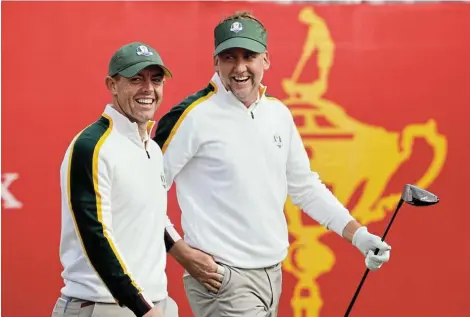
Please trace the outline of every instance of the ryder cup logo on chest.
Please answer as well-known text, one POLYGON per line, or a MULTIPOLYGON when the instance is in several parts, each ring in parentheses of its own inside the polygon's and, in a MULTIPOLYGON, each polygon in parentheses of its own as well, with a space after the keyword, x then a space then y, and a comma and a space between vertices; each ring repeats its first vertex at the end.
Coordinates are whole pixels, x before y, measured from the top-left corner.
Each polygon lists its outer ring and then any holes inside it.
POLYGON ((237 33, 243 30, 243 25, 239 22, 235 22, 231 24, 230 31, 237 33))
POLYGON ((153 52, 149 51, 149 50, 146 46, 142 45, 140 46, 138 46, 136 50, 137 54, 137 55, 142 56, 152 56, 153 54, 153 52))
POLYGON ((166 189, 167 188, 167 184, 165 174, 162 172, 160 176, 161 180, 161 183, 163 187, 164 188, 166 189))
POLYGON ((282 148, 283 144, 282 140, 280 135, 276 134, 274 134, 273 139, 274 144, 279 148, 282 148))

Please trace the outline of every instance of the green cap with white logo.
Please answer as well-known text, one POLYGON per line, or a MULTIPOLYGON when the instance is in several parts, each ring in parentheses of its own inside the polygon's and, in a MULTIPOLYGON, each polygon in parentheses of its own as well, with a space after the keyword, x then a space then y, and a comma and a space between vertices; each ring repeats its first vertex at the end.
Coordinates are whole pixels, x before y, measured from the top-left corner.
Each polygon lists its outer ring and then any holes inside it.
POLYGON ((128 78, 134 76, 146 67, 154 65, 161 67, 167 77, 172 79, 172 75, 170 71, 164 64, 158 52, 147 44, 139 42, 135 42, 124 45, 115 52, 110 61, 108 75, 110 76, 114 76, 118 74, 128 78))
POLYGON ((231 19, 219 24, 214 31, 215 49, 214 56, 227 49, 238 47, 239 48, 243 48, 258 53, 262 53, 266 51, 267 47, 267 33, 264 27, 257 21, 249 19, 231 19))

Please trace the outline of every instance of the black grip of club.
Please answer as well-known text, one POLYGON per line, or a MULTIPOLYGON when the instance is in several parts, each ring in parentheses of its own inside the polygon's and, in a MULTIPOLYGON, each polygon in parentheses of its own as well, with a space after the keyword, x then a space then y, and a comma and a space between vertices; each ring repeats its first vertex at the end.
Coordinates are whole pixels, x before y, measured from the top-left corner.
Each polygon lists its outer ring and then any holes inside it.
MULTIPOLYGON (((348 317, 350 313, 360 291, 370 270, 367 268, 363 275, 363 276, 353 297, 344 316, 344 317, 348 317)), ((403 203, 403 199, 400 199, 400 200, 394 213, 383 235, 381 240, 384 241, 391 226, 399 210, 403 203)), ((377 247, 374 253, 376 256, 380 250, 377 247)))

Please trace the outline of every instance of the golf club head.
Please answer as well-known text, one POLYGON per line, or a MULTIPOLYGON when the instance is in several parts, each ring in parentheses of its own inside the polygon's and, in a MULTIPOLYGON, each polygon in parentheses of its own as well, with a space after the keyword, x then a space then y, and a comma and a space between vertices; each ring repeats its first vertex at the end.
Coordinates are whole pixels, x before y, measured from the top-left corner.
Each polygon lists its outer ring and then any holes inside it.
POLYGON ((428 206, 436 204, 439 202, 439 198, 434 194, 430 192, 413 185, 407 183, 404 187, 402 194, 402 199, 407 203, 411 205, 418 206, 428 206))

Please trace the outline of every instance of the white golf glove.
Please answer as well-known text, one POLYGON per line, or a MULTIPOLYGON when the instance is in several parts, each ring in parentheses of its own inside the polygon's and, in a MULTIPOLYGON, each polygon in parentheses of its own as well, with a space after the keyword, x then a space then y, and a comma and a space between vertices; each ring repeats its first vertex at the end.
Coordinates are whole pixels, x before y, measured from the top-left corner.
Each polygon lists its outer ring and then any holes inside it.
POLYGON ((366 257, 365 261, 366 267, 372 271, 379 269, 384 263, 389 261, 390 255, 391 246, 381 240, 381 238, 368 232, 367 228, 364 226, 358 229, 355 233, 352 240, 352 244, 358 248, 362 254, 366 257), (379 250, 378 255, 373 255, 377 247, 379 250))

